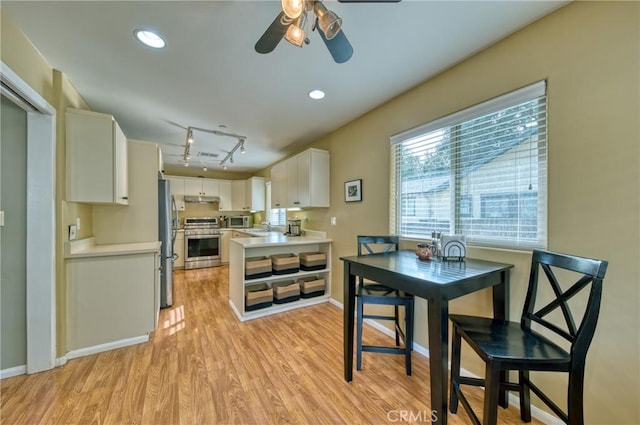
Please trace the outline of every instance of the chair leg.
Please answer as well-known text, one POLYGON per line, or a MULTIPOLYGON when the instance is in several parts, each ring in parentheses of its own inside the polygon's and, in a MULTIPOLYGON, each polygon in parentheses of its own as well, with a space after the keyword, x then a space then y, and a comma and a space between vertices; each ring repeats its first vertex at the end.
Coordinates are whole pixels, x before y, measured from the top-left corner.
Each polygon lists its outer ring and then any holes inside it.
POLYGON ((568 388, 568 415, 569 423, 573 425, 580 425, 584 424, 583 400, 584 380, 584 372, 583 368, 578 370, 569 371, 568 388))
POLYGON ((451 413, 456 414, 458 407, 458 397, 455 388, 458 384, 460 376, 461 337, 457 330, 455 324, 453 327, 453 332, 451 361, 450 384, 450 398, 449 409, 451 413))
POLYGON ((357 302, 357 327, 356 355, 357 359, 356 364, 356 368, 359 372, 361 370, 362 360, 362 351, 363 317, 363 306, 362 297, 358 297, 357 302))
POLYGON ((527 423, 531 422, 530 394, 530 388, 528 384, 529 380, 529 371, 521 370, 519 372, 520 402, 520 406, 521 420, 527 423))
POLYGON ((413 302, 409 301, 405 306, 405 360, 406 374, 411 377, 411 355, 413 343, 413 302))
POLYGON ((394 323, 395 343, 396 346, 400 346, 400 337, 398 332, 399 326, 400 328, 399 311, 399 307, 398 305, 394 305, 394 316, 395 320, 394 323))
POLYGON ((486 365, 485 387, 484 406, 483 425, 497 425, 497 411, 500 389, 500 370, 493 362, 489 361, 486 365))

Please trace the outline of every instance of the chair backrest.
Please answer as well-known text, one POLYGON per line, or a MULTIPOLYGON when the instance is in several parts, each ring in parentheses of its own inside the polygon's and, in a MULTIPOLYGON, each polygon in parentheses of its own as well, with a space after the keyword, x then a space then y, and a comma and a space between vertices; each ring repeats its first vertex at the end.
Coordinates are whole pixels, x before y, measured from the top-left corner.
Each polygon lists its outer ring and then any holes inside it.
MULTIPOLYGON (((357 238, 357 255, 367 255, 377 253, 381 253, 393 251, 399 249, 399 236, 371 236, 359 235, 357 238)), ((360 285, 362 285, 364 279, 360 275, 359 280, 360 285)))
POLYGON ((399 236, 365 236, 359 235, 357 238, 357 255, 365 255, 396 250, 398 250, 399 242, 399 236))
POLYGON ((602 286, 608 263, 607 261, 586 258, 539 250, 534 250, 532 260, 529 284, 521 320, 521 326, 530 329, 534 322, 564 338, 571 344, 571 354, 577 359, 586 357, 586 353, 595 332, 601 302, 602 286), (590 288, 582 316, 577 324, 569 300, 586 288, 590 288), (536 305, 541 279, 539 270, 544 272, 552 291, 551 301, 539 309, 536 305), (561 326, 557 320, 551 321, 544 317, 560 308, 566 326, 561 326), (575 282, 568 285, 561 285, 561 281, 570 275, 559 270, 566 270, 571 272, 571 283, 577 274, 581 275, 575 282))

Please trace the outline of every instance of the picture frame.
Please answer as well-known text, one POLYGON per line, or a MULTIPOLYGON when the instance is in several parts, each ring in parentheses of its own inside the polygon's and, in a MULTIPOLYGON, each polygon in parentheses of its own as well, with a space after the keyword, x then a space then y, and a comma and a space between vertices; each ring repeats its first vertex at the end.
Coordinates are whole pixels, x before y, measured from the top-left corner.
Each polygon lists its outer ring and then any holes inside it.
POLYGON ((344 191, 345 189, 345 202, 358 202, 362 201, 362 179, 358 179, 356 180, 346 181, 344 191))

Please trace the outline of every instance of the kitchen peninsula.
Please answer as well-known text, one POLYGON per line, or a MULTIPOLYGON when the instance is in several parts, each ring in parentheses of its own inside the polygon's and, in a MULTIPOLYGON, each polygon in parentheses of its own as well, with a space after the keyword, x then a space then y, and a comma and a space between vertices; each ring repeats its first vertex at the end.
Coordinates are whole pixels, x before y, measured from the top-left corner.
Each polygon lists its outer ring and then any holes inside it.
POLYGON ((278 232, 263 232, 264 236, 257 237, 235 238, 231 239, 230 248, 229 281, 229 303, 237 317, 242 321, 253 319, 319 303, 327 302, 330 296, 331 270, 331 240, 326 238, 324 232, 307 231, 307 236, 290 237, 278 232), (245 303, 246 292, 256 288, 272 288, 276 285, 288 282, 297 282, 302 279, 307 280, 324 281, 324 291, 316 296, 307 298, 303 297, 294 301, 280 304, 275 303, 269 306, 248 312, 245 303), (299 270, 289 274, 269 274, 263 277, 251 278, 246 276, 246 260, 260 257, 269 258, 274 255, 281 254, 291 254, 298 256, 302 253, 318 253, 326 255, 326 265, 318 269, 310 270, 299 270))

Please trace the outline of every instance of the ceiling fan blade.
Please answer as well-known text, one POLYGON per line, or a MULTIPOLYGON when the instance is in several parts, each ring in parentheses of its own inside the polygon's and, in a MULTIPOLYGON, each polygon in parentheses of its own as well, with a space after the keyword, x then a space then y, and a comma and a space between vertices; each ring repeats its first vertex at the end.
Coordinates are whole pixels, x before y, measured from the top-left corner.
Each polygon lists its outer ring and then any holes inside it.
POLYGON ((338 2, 343 3, 390 3, 399 2, 402 0, 338 0, 338 2))
POLYGON ((351 58, 353 53, 353 49, 346 36, 342 30, 337 33, 335 37, 330 40, 327 39, 321 29, 318 27, 318 32, 334 60, 335 62, 339 63, 343 63, 347 61, 351 58))
POLYGON ((259 53, 265 54, 273 51, 284 36, 289 26, 294 21, 281 12, 280 12, 255 45, 255 50, 259 53))

